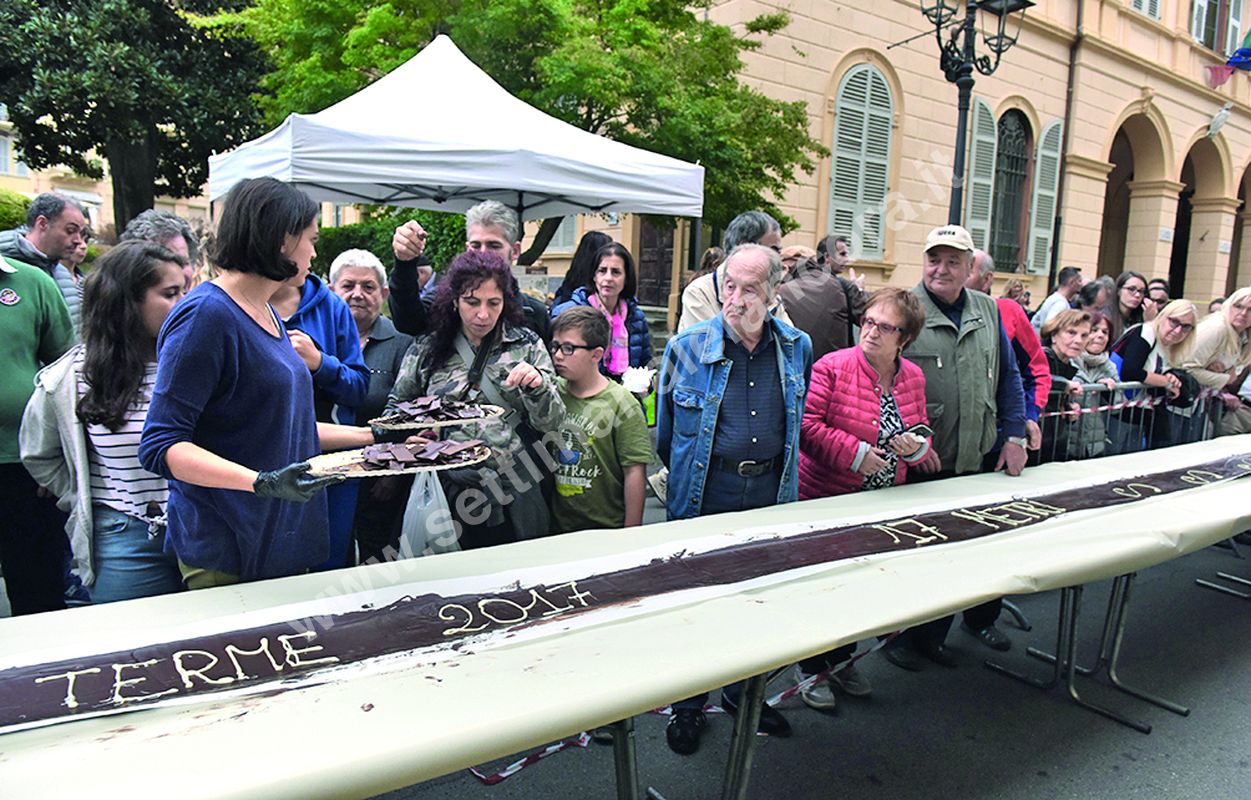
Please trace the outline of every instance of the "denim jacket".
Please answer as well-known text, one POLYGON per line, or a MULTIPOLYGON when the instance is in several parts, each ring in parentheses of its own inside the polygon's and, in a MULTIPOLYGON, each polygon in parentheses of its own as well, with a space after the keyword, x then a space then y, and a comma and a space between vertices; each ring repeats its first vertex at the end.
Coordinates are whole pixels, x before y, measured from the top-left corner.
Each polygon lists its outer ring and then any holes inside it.
MULTIPOLYGON (((667 518, 673 520, 700 516, 706 478, 711 459, 720 406, 729 377, 731 363, 724 353, 725 329, 720 315, 685 329, 669 341, 661 363, 657 410, 657 446, 659 455, 670 470, 667 493, 667 518)), ((777 500, 779 504, 798 500, 798 463, 800 428, 812 363, 811 339, 806 334, 770 315, 774 345, 778 350, 778 363, 786 407, 786 425, 782 472, 777 500)))

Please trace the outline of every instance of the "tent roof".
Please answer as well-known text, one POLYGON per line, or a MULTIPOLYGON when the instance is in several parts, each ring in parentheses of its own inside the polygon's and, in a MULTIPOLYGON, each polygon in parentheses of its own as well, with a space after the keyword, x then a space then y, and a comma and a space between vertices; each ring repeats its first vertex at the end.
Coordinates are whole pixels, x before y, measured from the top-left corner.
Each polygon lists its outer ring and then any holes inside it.
POLYGON ((210 198, 219 200, 237 181, 268 175, 300 187, 316 199, 347 203, 387 204, 456 212, 491 198, 520 211, 523 218, 549 217, 587 211, 648 213, 679 216, 701 216, 704 168, 586 132, 548 115, 513 97, 465 56, 447 36, 440 36, 409 61, 350 97, 314 115, 292 114, 276 129, 229 152, 210 158, 210 198))

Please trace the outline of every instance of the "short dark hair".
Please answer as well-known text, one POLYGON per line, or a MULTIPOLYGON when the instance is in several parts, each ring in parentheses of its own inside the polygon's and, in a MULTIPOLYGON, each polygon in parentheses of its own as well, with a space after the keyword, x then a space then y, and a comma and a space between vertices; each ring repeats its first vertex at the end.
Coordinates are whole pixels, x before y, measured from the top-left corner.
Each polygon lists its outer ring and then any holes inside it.
POLYGON ((820 240, 815 251, 819 254, 826 254, 835 249, 835 245, 839 242, 843 243, 850 249, 851 245, 849 237, 839 234, 830 234, 820 240))
POLYGON ((59 218, 67 206, 75 207, 85 218, 87 215, 86 210, 81 204, 69 197, 58 192, 47 192, 39 195, 31 202, 26 215, 26 228, 33 228, 41 215, 50 222, 59 218))
POLYGON ((286 235, 298 236, 315 221, 319 212, 319 206, 302 191, 271 177, 243 180, 234 186, 227 194, 210 255, 211 262, 220 269, 244 273, 254 273, 271 280, 283 281, 297 274, 297 266, 281 254, 286 235))
POLYGON ((559 314, 552 322, 551 331, 552 337, 569 330, 574 330, 581 334, 586 344, 592 348, 607 348, 610 340, 610 327, 607 319, 601 311, 592 307, 577 305, 569 308, 559 314))
POLYGON ((1066 266, 1059 271, 1057 281, 1057 288, 1065 286, 1076 277, 1081 274, 1080 268, 1073 266, 1066 266))
POLYGON ((632 299, 636 296, 637 288, 637 271, 632 257, 627 248, 616 242, 610 242, 598 249, 595 255, 591 272, 587 279, 586 288, 592 292, 595 287, 595 275, 604 258, 612 256, 620 257, 623 261, 625 272, 625 279, 621 295, 622 298, 632 299))
POLYGON ((1104 289, 1103 284, 1098 281, 1091 281, 1083 285, 1078 295, 1080 304, 1085 305, 1094 305, 1098 297, 1099 292, 1104 289))

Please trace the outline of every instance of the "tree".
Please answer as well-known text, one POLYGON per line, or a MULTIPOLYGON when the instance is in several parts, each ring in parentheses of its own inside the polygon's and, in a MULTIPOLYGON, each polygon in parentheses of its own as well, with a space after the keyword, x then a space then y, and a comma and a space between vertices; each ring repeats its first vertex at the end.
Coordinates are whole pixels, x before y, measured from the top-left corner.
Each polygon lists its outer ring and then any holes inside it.
POLYGON ((176 3, 166 0, 6 0, 0 4, 0 29, 6 30, 6 46, 0 49, 0 99, 7 103, 24 161, 33 169, 63 165, 80 174, 101 180, 105 169, 94 153, 107 159, 113 190, 113 208, 118 231, 140 211, 152 208, 156 193, 182 197, 198 196, 207 177, 207 156, 258 135, 262 117, 253 96, 265 67, 261 53, 243 37, 221 29, 205 30, 193 26, 186 12, 216 10, 219 5, 208 0, 176 3))
MULTIPOLYGON (((768 210, 787 226, 795 225, 774 203, 801 171, 810 172, 826 148, 809 136, 806 103, 774 100, 740 82, 741 53, 759 47, 761 37, 780 31, 790 21, 784 13, 761 16, 747 23, 741 35, 696 13, 703 8, 675 0, 259 0, 244 12, 218 17, 224 23, 238 25, 263 47, 274 68, 261 82, 272 94, 263 102, 271 125, 293 112, 310 113, 338 101, 407 60, 440 32, 446 32, 469 57, 515 96, 582 129, 681 159, 700 162, 706 169, 704 218, 719 226, 746 209, 768 210)), ((550 218, 521 263, 530 263, 543 250, 560 221, 550 218)), ((489 109, 483 109, 484 125, 490 122, 489 109)))

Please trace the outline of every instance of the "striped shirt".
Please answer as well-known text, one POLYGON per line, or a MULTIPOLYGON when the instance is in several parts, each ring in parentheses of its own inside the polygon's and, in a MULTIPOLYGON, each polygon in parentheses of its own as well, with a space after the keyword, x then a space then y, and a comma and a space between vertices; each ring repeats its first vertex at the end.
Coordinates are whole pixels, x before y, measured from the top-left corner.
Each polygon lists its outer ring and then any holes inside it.
MULTIPOLYGON (((138 398, 127 414, 123 425, 116 433, 103 424, 86 424, 92 502, 148 522, 164 515, 168 494, 168 483, 164 478, 144 470, 138 459, 137 450, 147 413, 156 376, 156 363, 149 363, 146 367, 138 398)), ((88 388, 82 373, 83 355, 81 349, 75 362, 79 396, 84 396, 88 388)))

